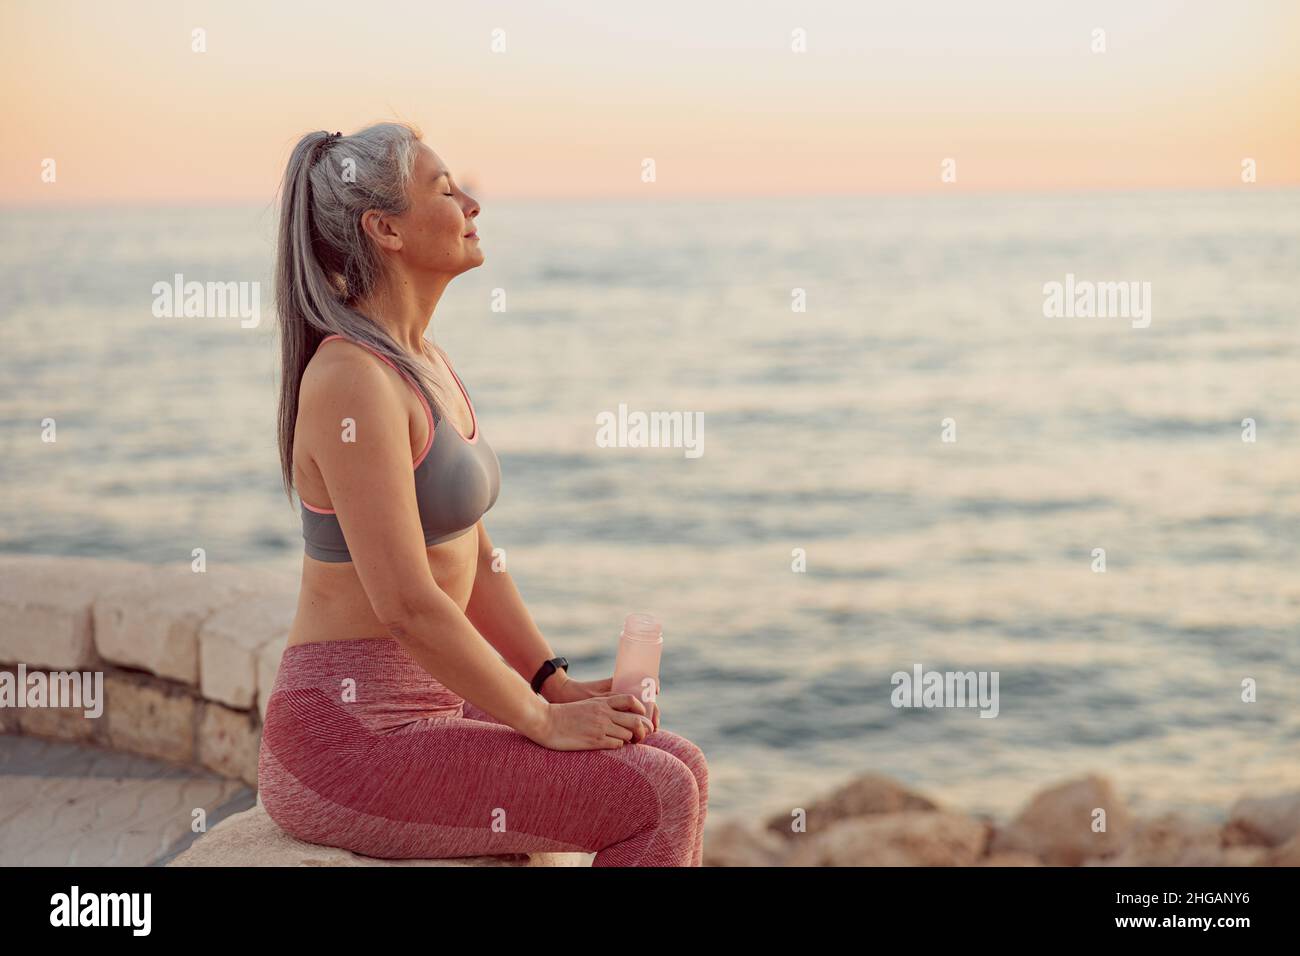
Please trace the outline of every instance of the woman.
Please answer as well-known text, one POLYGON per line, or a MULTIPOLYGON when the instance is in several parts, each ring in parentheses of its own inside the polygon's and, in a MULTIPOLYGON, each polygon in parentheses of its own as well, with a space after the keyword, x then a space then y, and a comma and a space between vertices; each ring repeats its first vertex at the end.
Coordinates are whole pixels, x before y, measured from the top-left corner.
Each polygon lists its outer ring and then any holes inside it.
POLYGON ((433 858, 543 851, 594 852, 596 866, 700 866, 707 793, 706 760, 692 742, 658 727, 658 708, 628 695, 610 695, 610 680, 576 682, 533 622, 508 572, 494 567, 494 547, 481 518, 498 497, 500 468, 465 389, 444 352, 425 336, 437 302, 452 278, 484 262, 474 223, 480 209, 414 129, 382 123, 348 136, 321 132, 304 135, 293 151, 283 182, 276 283, 282 350, 279 438, 285 490, 300 494, 306 551, 298 608, 267 707, 259 761, 259 795, 269 815, 293 837, 381 858, 433 858))

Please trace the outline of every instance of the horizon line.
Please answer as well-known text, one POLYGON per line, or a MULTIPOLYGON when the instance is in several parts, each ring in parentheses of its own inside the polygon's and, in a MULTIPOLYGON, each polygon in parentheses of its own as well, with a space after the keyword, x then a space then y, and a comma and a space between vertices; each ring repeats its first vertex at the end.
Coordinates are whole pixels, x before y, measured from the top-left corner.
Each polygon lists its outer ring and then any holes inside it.
MULTIPOLYGON (((1270 184, 1249 183, 1209 186, 1075 186, 1063 188, 1022 188, 942 186, 917 190, 842 192, 762 193, 673 192, 666 196, 652 196, 634 193, 578 194, 545 195, 510 193, 497 196, 477 194, 480 203, 500 201, 530 203, 572 201, 596 203, 641 202, 648 204, 675 201, 717 201, 762 200, 919 198, 943 196, 950 193, 970 197, 1020 196, 1034 198, 1147 194, 1220 194, 1230 192, 1283 192, 1300 190, 1300 181, 1270 184)), ((147 208, 244 208, 256 205, 277 205, 277 194, 217 199, 198 197, 153 198, 141 197, 34 200, 0 200, 0 209, 113 208, 132 206, 147 208)))

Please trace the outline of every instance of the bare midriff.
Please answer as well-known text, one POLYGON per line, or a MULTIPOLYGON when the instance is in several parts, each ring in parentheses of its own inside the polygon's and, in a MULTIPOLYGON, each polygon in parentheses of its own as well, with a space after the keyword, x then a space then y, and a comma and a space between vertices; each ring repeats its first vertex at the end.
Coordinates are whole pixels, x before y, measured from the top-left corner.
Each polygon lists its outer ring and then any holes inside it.
MULTIPOLYGON (((390 636, 375 614, 353 564, 320 562, 304 554, 302 580, 297 610, 288 639, 288 645, 320 641, 386 638, 390 636)), ((464 612, 470 600, 478 564, 479 530, 477 525, 458 537, 426 548, 430 571, 439 588, 464 612)))
MULTIPOLYGON (((304 553, 299 601, 287 644, 391 637, 375 613, 352 562, 334 563, 318 561, 304 553)), ((479 528, 477 524, 458 537, 427 547, 426 552, 430 571, 436 584, 464 612, 468 606, 477 571, 479 548, 479 528)), ((413 458, 426 446, 429 436, 425 412, 417 399, 403 388, 413 458)), ((319 471, 309 459, 306 466, 295 466, 295 485, 306 500, 321 502, 327 498, 319 471)), ((472 413, 466 400, 464 407, 452 410, 458 420, 455 426, 465 435, 473 426, 472 413)), ((447 382, 451 380, 445 363, 440 362, 447 382)))

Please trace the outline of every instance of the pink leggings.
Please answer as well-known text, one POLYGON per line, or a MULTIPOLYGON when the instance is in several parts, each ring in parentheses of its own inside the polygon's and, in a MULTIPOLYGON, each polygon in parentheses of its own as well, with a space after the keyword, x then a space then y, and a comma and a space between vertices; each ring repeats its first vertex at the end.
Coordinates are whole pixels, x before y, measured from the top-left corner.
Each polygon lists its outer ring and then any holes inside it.
POLYGON ((708 770, 702 751, 687 739, 663 729, 614 750, 556 751, 540 746, 449 690, 433 678, 393 639, 361 639, 292 645, 285 650, 267 706, 259 757, 258 792, 266 811, 281 828, 298 839, 385 859, 438 858, 537 852, 595 852, 594 866, 701 866, 708 770))

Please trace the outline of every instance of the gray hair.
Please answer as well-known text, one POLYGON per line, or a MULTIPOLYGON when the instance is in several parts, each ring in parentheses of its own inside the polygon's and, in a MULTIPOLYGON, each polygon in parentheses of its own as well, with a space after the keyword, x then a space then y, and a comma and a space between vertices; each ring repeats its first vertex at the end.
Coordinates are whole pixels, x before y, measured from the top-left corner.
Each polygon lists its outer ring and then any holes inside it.
POLYGON ((362 229, 361 218, 368 209, 398 216, 408 208, 408 191, 421 134, 412 127, 397 123, 380 123, 346 136, 321 131, 304 134, 293 150, 283 177, 278 225, 275 300, 281 344, 281 377, 278 416, 278 438, 284 488, 292 501, 293 479, 292 452, 302 376, 317 347, 327 335, 336 334, 368 345, 416 383, 439 420, 443 415, 425 377, 426 367, 396 343, 383 327, 357 310, 355 302, 374 291, 383 271, 382 257, 362 229))

